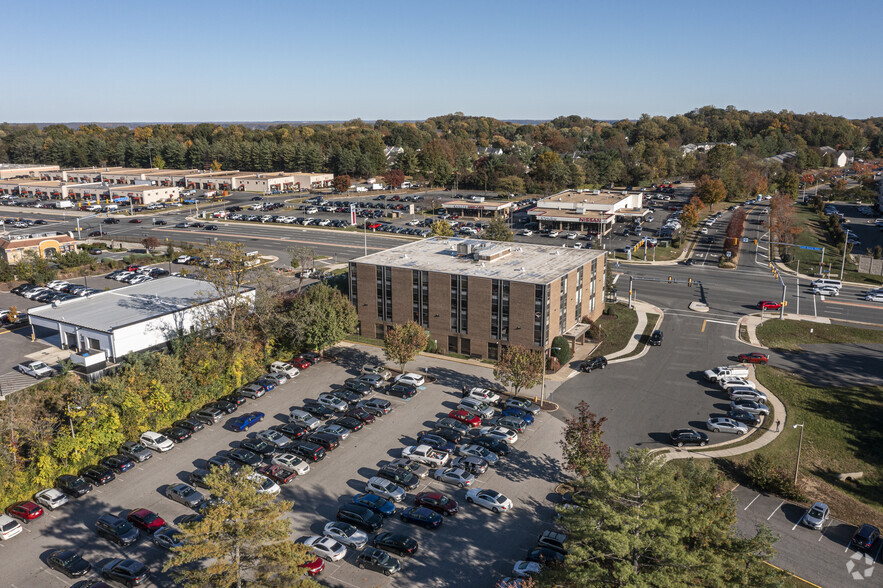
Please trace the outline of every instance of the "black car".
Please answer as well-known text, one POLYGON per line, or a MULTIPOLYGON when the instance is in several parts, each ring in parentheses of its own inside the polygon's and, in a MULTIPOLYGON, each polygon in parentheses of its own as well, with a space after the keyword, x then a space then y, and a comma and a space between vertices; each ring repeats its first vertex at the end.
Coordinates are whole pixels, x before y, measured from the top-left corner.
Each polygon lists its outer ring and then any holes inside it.
POLYGON ((383 465, 378 471, 378 476, 389 480, 393 482, 407 490, 414 490, 419 484, 419 477, 403 468, 392 465, 383 465))
POLYGON ((663 332, 657 329, 652 332, 650 336, 648 341, 649 345, 654 346, 661 346, 663 341, 663 332))
POLYGON ((105 225, 106 224, 117 224, 121 221, 117 218, 108 218, 103 221, 105 225))
POLYGON ((360 401, 362 397, 357 393, 346 389, 340 388, 330 392, 331 395, 339 399, 348 404, 349 407, 355 406, 360 401))
POLYGON ((732 419, 746 424, 750 426, 756 426, 759 422, 758 416, 743 410, 732 409, 727 412, 727 416, 732 419))
POLYGON ((304 399, 304 406, 300 409, 321 420, 326 420, 336 415, 337 413, 331 409, 322 405, 315 403, 315 399, 304 399))
POLYGON ((390 576, 400 571, 401 567, 400 562, 381 549, 371 548, 367 548, 360 552, 357 558, 356 565, 361 569, 369 569, 373 571, 381 572, 388 576, 390 576))
POLYGON ((321 362, 322 358, 320 354, 311 351, 307 351, 300 354, 300 358, 301 357, 309 362, 314 365, 321 362))
POLYGON ((859 550, 866 551, 870 550, 880 536, 880 532, 878 528, 869 524, 863 524, 855 533, 852 538, 851 541, 852 546, 859 550))
POLYGON ((346 380, 344 384, 345 389, 349 390, 363 397, 368 395, 374 390, 371 386, 363 382, 361 382, 356 378, 351 378, 346 380))
POLYGON ((470 430, 470 426, 466 424, 449 417, 442 417, 436 421, 434 428, 436 431, 443 430, 451 430, 464 436, 468 434, 470 430))
POLYGON ((102 567, 101 572, 102 576, 108 579, 117 581, 127 586, 135 586, 146 582, 150 576, 150 571, 148 567, 138 561, 130 559, 113 559, 102 567))
POLYGON ((124 519, 111 514, 104 514, 96 521, 95 530, 98 535, 122 547, 128 546, 136 542, 140 536, 139 531, 131 523, 124 519))
POLYGON ((271 427, 271 428, 293 440, 299 440, 307 434, 308 430, 299 425, 292 423, 288 423, 279 425, 271 427))
POLYGON ((83 576, 91 570, 91 565, 77 552, 69 550, 58 550, 49 554, 46 562, 49 567, 63 573, 71 578, 83 576))
POLYGON ((383 532, 375 536, 372 542, 373 546, 384 550, 388 552, 393 552, 403 556, 412 556, 418 551, 419 546, 417 541, 405 535, 388 532, 383 532))
POLYGON ((339 417, 328 422, 331 424, 342 426, 354 432, 360 430, 364 427, 364 423, 360 420, 356 418, 352 417, 339 417))
POLYGON ((701 446, 705 446, 708 442, 708 437, 705 433, 691 429, 675 429, 670 434, 671 443, 676 446, 680 447, 686 444, 692 444, 701 446))
POLYGON ((162 434, 177 443, 181 443, 191 438, 191 432, 187 429, 175 426, 163 428, 158 432, 162 434))
POLYGON ((607 365, 607 359, 603 356, 593 358, 589 358, 583 361, 580 365, 580 370, 586 372, 590 372, 595 369, 604 369, 607 365))
POLYGON ((416 394, 418 390, 414 387, 406 384, 398 383, 390 384, 385 390, 385 394, 393 396, 397 396, 403 399, 408 399, 413 398, 416 394))
POLYGON ((226 466, 232 469, 235 469, 239 467, 239 462, 236 461, 224 455, 217 455, 207 460, 207 468, 210 469, 214 467, 221 468, 226 466))
POLYGON ((173 426, 188 430, 192 433, 198 432, 204 428, 204 424, 198 420, 194 418, 186 418, 174 422, 173 426))
POLYGON ((383 521, 383 517, 367 508, 356 504, 345 504, 338 509, 336 516, 337 520, 351 524, 368 532, 374 532, 381 528, 383 521))
POLYGON ((305 439, 295 442, 288 450, 306 459, 315 462, 321 461, 326 455, 326 450, 321 446, 305 439))
POLYGON ((263 460, 261 456, 245 448, 236 448, 226 452, 226 456, 235 461, 245 465, 255 467, 261 464, 263 460))
POLYGON ((213 402, 206 405, 206 408, 215 408, 219 410, 228 415, 234 413, 238 409, 238 405, 222 400, 218 400, 220 401, 213 402))
POLYGON ((78 498, 92 491, 94 487, 81 477, 72 475, 62 475, 57 478, 55 486, 64 493, 74 498, 78 498))
POLYGON ((89 482, 95 485, 100 486, 107 484, 115 479, 115 475, 109 468, 99 465, 91 465, 84 468, 80 471, 80 476, 89 482))
POLYGON ((432 434, 442 438, 446 440, 456 444, 460 444, 463 439, 463 435, 456 431, 450 429, 442 428, 438 428, 434 430, 433 429, 432 434))
POLYGON ((483 435, 481 435, 469 440, 474 444, 482 446, 496 454, 505 456, 509 454, 511 450, 509 445, 505 442, 496 438, 483 435))
POLYGON ((125 441, 120 448, 120 453, 131 458, 136 462, 144 462, 152 457, 152 452, 139 443, 131 441, 125 441))
POLYGON ((189 479, 189 483, 195 487, 199 487, 205 489, 210 489, 205 480, 210 473, 208 470, 202 469, 197 469, 190 473, 188 477, 189 479))
POLYGON ((236 406, 240 406, 246 402, 246 397, 234 392, 224 396, 219 399, 222 401, 228 402, 236 406))
POLYGON ((103 458, 100 463, 104 466, 112 470, 114 473, 119 474, 134 468, 135 464, 134 460, 125 455, 119 454, 118 455, 114 455, 103 458))
POLYGON ((566 556, 558 551, 543 547, 537 547, 528 551, 525 560, 535 562, 545 565, 563 563, 566 556))
POLYGON ((306 436, 305 439, 310 442, 318 445, 322 447, 327 451, 331 451, 339 446, 339 439, 335 436, 327 433, 315 432, 306 436))
POLYGON ((244 440, 239 443, 239 447, 247 450, 259 455, 264 458, 272 456, 276 453, 276 446, 261 439, 249 439, 244 440))

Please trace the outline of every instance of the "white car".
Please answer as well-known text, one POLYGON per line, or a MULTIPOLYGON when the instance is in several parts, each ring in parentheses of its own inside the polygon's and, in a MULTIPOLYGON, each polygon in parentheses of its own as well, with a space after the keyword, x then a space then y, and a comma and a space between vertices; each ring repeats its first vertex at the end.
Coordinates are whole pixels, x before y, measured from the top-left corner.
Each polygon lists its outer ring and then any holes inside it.
POLYGON ((484 388, 474 387, 469 389, 464 398, 474 398, 482 401, 488 404, 496 404, 502 398, 495 391, 484 388))
POLYGON ((879 302, 883 302, 883 292, 878 292, 880 293, 870 293, 866 294, 865 299, 867 301, 879 302))
POLYGON ((333 521, 326 524, 323 530, 324 535, 342 544, 357 550, 364 548, 368 541, 368 537, 366 533, 347 523, 338 521, 333 521))
POLYGON ((278 448, 282 448, 286 446, 290 443, 290 439, 277 431, 271 429, 263 431, 257 433, 257 437, 278 448))
POLYGON ((559 236, 559 231, 550 231, 548 234, 549 237, 554 238, 559 236))
POLYGON ((467 491, 466 498, 467 502, 476 504, 497 513, 511 510, 513 506, 512 501, 500 493, 493 490, 473 488, 467 491))
POLYGON ((35 496, 35 501, 49 510, 53 511, 69 502, 69 497, 56 488, 50 488, 38 492, 35 496))
POLYGON ((70 284, 66 281, 60 280, 54 280, 46 284, 46 287, 54 290, 59 291, 66 286, 70 284))
POLYGON ((174 442, 158 432, 148 431, 141 435, 139 439, 140 443, 149 449, 159 452, 167 452, 174 448, 174 442))
POLYGON ((532 236, 534 231, 526 229, 521 232, 521 235, 526 236, 532 236))
POLYGON ((462 445, 457 449, 457 453, 462 456, 469 456, 481 458, 488 462, 491 467, 495 466, 499 460, 499 456, 486 448, 478 445, 462 445))
POLYGON ((7 540, 21 533, 23 529, 22 524, 6 514, 0 514, 0 540, 7 540))
POLYGON ((571 240, 575 240, 578 238, 578 234, 576 233, 571 232, 566 234, 566 239, 571 240))
POLYGON ((282 489, 271 479, 258 473, 252 473, 247 476, 248 479, 256 484, 258 493, 267 494, 278 494, 282 489))
POLYGON ((423 375, 415 373, 406 373, 395 377, 394 380, 395 383, 400 383, 410 385, 416 387, 423 386, 425 383, 425 378, 423 375))
POLYGON ((389 480, 375 476, 370 478, 366 484, 366 491, 396 503, 402 501, 405 497, 405 490, 393 482, 389 480))
POLYGON ((748 432, 748 427, 743 423, 738 422, 732 419, 724 417, 713 417, 708 419, 706 424, 708 429, 714 432, 721 432, 734 433, 738 435, 742 435, 748 432))
POLYGON ((509 444, 513 444, 518 440, 518 436, 516 432, 508 428, 497 426, 491 427, 483 427, 479 429, 479 434, 504 441, 509 444))
POLYGON ((270 462, 274 465, 278 465, 286 469, 293 471, 298 475, 304 475, 310 471, 310 467, 308 463, 295 454, 289 453, 283 453, 274 456, 270 462))
POLYGON ((519 578, 526 578, 532 575, 540 573, 541 569, 541 564, 534 562, 521 560, 516 562, 513 568, 513 575, 519 578))
POLYGON ((326 536, 317 536, 308 537, 303 544, 311 548, 315 554, 325 560, 333 562, 343 559, 347 552, 347 548, 336 540, 326 536))
POLYGON ((707 227, 702 227, 700 230, 700 234, 706 235, 710 232, 709 231, 707 227))
POLYGON ((732 388, 728 390, 728 396, 730 400, 739 399, 748 399, 760 403, 767 404, 767 396, 762 392, 752 388, 732 388))
POLYGON ((831 296, 835 296, 839 295, 839 290, 836 288, 828 286, 823 286, 819 287, 814 287, 812 291, 813 295, 831 296))
POLYGON ((731 388, 756 388, 756 385, 752 382, 743 378, 732 376, 726 376, 719 378, 718 383, 722 389, 727 390, 731 388))

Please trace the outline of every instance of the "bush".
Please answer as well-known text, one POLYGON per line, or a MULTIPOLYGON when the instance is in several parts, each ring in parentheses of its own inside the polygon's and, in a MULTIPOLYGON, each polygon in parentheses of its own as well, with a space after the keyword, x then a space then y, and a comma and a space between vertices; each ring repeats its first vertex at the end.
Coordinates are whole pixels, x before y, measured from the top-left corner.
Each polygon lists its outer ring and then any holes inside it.
POLYGON ((799 489, 794 483, 789 473, 782 469, 774 466, 770 459, 761 454, 757 454, 745 465, 743 472, 753 486, 759 490, 772 493, 790 500, 803 500, 804 498, 799 489))
POLYGON ((793 255, 787 251, 782 253, 780 257, 781 257, 782 262, 786 264, 791 262, 793 259, 793 255))
POLYGON ((881 259, 882 256, 883 258, 883 248, 879 245, 877 245, 873 250, 873 258, 876 259, 881 259))
POLYGON ((556 336, 552 341, 552 347, 557 349, 552 349, 552 354, 558 361, 562 365, 566 364, 571 359, 572 355, 569 342, 564 336, 556 336))

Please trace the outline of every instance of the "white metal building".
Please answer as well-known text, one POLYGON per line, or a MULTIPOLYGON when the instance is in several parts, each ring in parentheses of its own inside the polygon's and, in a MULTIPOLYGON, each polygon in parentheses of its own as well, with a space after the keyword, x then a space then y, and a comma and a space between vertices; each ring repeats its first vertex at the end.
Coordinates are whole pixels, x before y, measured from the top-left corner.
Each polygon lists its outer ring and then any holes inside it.
MULTIPOLYGON (((80 351, 103 350, 111 362, 131 353, 158 347, 175 338, 181 333, 188 333, 202 324, 203 318, 222 305, 218 292, 210 282, 183 277, 171 276, 88 296, 29 309, 28 314, 35 335, 61 348, 80 351)), ((253 303, 256 290, 252 288, 244 288, 241 295, 253 303)))

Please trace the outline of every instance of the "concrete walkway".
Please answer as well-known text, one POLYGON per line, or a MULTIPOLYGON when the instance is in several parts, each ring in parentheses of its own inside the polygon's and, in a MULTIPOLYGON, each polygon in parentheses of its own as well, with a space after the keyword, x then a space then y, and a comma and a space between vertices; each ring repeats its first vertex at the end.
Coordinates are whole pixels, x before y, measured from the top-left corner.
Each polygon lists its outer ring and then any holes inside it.
MULTIPOLYGON (((704 449, 688 451, 680 448, 658 450, 667 452, 663 454, 666 460, 690 458, 720 458, 738 455, 754 451, 769 444, 776 439, 779 435, 788 425, 786 409, 780 400, 755 379, 755 367, 752 363, 749 367, 749 379, 754 382, 758 390, 765 393, 772 408, 773 418, 780 422, 778 429, 775 423, 769 423, 769 427, 749 442, 735 447, 727 448, 727 446, 738 444, 746 438, 739 435, 732 440, 710 446, 704 449)), ((766 417, 759 427, 750 432, 749 435, 755 436, 766 421, 766 417)))

